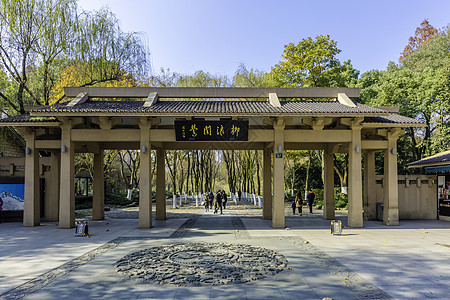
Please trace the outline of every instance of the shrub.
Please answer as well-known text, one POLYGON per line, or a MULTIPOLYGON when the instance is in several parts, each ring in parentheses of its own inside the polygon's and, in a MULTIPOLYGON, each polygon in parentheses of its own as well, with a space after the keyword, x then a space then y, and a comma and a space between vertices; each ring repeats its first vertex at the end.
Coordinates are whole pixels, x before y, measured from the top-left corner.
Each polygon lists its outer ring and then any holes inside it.
POLYGON ((334 191, 335 207, 338 208, 346 208, 348 205, 348 195, 346 194, 342 194, 341 192, 341 188, 339 187, 335 187, 334 191))
POLYGON ((291 194, 286 194, 288 195, 285 195, 285 202, 291 202, 295 200, 295 195, 293 196, 289 195, 291 194))
POLYGON ((314 204, 317 206, 322 206, 323 208, 323 189, 313 189, 314 195, 315 193, 315 197, 314 204))
POLYGON ((106 201, 109 203, 113 205, 117 205, 122 206, 128 205, 132 203, 132 200, 129 200, 126 196, 126 194, 118 193, 107 193, 106 196, 106 201))
MULTIPOLYGON (((335 208, 346 208, 348 204, 348 197, 346 194, 342 194, 341 192, 341 188, 339 187, 334 187, 334 192, 335 208)), ((315 199, 314 204, 317 206, 322 206, 322 208, 324 204, 323 193, 323 189, 313 189, 313 191, 315 195, 315 199)))
POLYGON ((91 209, 92 207, 92 202, 87 202, 85 203, 77 203, 75 204, 75 208, 76 210, 87 209, 91 209))

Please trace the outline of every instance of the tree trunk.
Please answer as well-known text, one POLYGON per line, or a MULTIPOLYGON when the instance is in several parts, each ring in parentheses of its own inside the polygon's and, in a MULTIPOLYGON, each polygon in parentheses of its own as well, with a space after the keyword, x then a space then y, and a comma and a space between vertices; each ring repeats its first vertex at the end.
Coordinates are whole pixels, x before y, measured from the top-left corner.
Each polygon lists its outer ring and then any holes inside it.
POLYGON ((309 185, 308 184, 309 180, 309 176, 311 163, 311 150, 308 150, 308 161, 306 173, 305 188, 305 198, 306 200, 306 195, 309 189, 309 185))

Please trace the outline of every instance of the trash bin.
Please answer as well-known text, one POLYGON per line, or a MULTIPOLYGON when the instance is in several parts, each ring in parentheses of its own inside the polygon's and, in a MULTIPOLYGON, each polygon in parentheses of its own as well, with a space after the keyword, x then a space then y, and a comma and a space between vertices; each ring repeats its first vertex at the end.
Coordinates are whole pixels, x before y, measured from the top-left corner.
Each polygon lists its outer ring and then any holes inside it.
POLYGON ((383 221, 383 208, 384 204, 382 203, 377 203, 376 206, 376 216, 378 221, 383 221))

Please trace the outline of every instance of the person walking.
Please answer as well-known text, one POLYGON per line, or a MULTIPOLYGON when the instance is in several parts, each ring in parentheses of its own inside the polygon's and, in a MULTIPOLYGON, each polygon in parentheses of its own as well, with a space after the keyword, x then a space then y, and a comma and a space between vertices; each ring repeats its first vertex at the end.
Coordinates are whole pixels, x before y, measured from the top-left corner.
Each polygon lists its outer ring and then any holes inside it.
POLYGON ((315 195, 313 191, 309 191, 307 195, 307 199, 309 208, 309 213, 313 213, 312 208, 314 203, 315 195))
POLYGON ((214 208, 215 206, 214 214, 216 214, 220 208, 220 214, 223 214, 222 205, 222 195, 221 190, 218 190, 215 197, 214 208))
MULTIPOLYGON (((301 216, 302 216, 302 210, 303 202, 301 192, 299 191, 296 196, 295 199, 295 206, 298 210, 298 215, 301 216)), ((295 214, 295 207, 294 209, 294 216, 295 214)))
POLYGON ((205 193, 203 197, 204 207, 205 205, 205 211, 208 212, 209 210, 209 194, 207 193, 205 193))
POLYGON ((213 207, 214 203, 214 196, 213 192, 210 192, 209 195, 209 206, 211 209, 212 210, 214 206, 213 207))
POLYGON ((226 209, 227 203, 227 196, 224 190, 222 190, 222 199, 223 209, 226 209))
POLYGON ((242 194, 241 190, 238 190, 238 194, 239 202, 241 202, 241 196, 242 194))

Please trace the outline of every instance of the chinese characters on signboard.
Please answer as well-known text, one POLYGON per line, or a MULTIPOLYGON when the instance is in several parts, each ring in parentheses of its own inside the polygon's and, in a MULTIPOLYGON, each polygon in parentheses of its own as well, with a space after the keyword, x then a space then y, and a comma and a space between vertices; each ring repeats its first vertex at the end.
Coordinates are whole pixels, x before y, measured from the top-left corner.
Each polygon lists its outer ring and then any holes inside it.
POLYGON ((179 141, 248 141, 248 121, 239 121, 235 120, 217 121, 189 120, 182 121, 175 121, 175 126, 176 140, 179 141))

